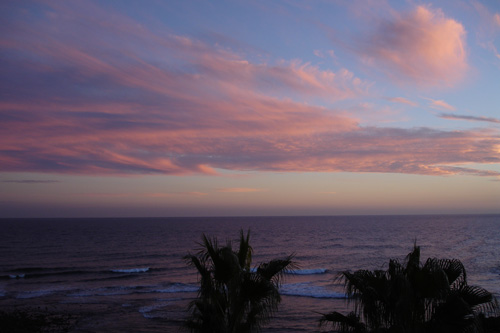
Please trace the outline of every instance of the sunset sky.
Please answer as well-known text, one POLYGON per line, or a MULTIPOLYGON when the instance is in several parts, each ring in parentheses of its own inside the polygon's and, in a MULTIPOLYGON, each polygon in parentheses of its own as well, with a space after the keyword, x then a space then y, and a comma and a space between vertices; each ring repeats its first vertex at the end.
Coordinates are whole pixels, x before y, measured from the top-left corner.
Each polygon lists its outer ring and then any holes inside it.
POLYGON ((500 213, 500 1, 491 1, 286 1, 1 1, 0 12, 0 217, 174 216, 391 214, 468 213, 500 213))

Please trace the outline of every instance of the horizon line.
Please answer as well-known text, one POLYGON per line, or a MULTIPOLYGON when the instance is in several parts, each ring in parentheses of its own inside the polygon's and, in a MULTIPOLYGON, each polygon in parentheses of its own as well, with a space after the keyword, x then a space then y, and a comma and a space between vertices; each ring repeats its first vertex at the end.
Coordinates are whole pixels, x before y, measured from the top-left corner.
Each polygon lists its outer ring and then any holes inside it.
POLYGON ((304 215, 223 215, 219 216, 215 215, 199 216, 83 216, 73 217, 69 216, 63 217, 0 217, 0 220, 11 219, 87 219, 170 219, 211 218, 222 218, 226 219, 231 218, 285 218, 308 217, 385 217, 389 217, 427 216, 493 216, 500 215, 500 212, 496 213, 433 213, 411 214, 396 214, 398 213, 390 214, 340 214, 304 215))

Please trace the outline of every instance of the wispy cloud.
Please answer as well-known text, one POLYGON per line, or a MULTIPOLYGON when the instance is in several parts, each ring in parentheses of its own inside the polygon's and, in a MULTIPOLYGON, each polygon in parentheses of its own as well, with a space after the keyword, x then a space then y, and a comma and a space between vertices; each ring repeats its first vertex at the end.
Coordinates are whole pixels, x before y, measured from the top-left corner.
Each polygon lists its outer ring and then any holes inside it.
POLYGON ((418 103, 412 101, 402 97, 395 97, 391 98, 387 98, 389 101, 397 103, 406 104, 412 106, 418 106, 418 103))
POLYGON ((61 181, 55 180, 40 180, 26 179, 23 179, 19 180, 4 180, 1 182, 6 183, 10 183, 29 184, 49 184, 58 183, 61 181))
POLYGON ((444 109, 452 111, 456 110, 456 108, 442 100, 436 100, 429 98, 423 98, 429 101, 431 102, 429 104, 431 108, 438 109, 444 109))
POLYGON ((135 195, 131 193, 121 192, 122 193, 103 192, 86 192, 84 193, 78 193, 71 195, 74 196, 78 197, 99 198, 121 198, 132 197, 135 195))
POLYGON ((336 57, 334 50, 329 50, 325 51, 319 50, 315 50, 314 49, 313 54, 320 58, 324 58, 323 59, 328 57, 333 59, 337 58, 336 57))
POLYGON ((454 166, 443 166, 442 169, 444 170, 448 170, 453 173, 456 174, 462 174, 480 176, 493 177, 497 177, 492 180, 498 180, 500 176, 500 173, 496 171, 490 170, 480 170, 469 168, 454 166))
POLYGON ((476 121, 483 122, 500 123, 500 119, 491 117, 477 116, 461 115, 450 113, 442 113, 438 116, 445 119, 457 120, 476 121))
POLYGON ((208 193, 195 191, 190 191, 192 192, 165 192, 145 193, 144 193, 139 196, 144 197, 161 198, 165 198, 177 196, 204 196, 208 195, 208 193))
POLYGON ((79 193, 73 195, 76 196, 81 197, 100 198, 124 198, 128 197, 133 198, 145 198, 143 197, 150 198, 168 198, 182 196, 203 196, 208 195, 208 193, 192 191, 190 192, 152 192, 142 193, 122 192, 118 193, 108 192, 101 192, 79 193))
POLYGON ((490 10, 485 4, 478 1, 472 1, 471 4, 479 16, 479 21, 477 30, 477 34, 478 44, 483 48, 489 51, 498 59, 500 59, 500 53, 497 48, 497 40, 499 36, 500 28, 500 13, 495 13, 490 10))
POLYGON ((223 189, 218 189, 217 192, 230 193, 249 193, 260 192, 264 192, 268 191, 267 189, 257 188, 221 188, 223 189))
POLYGON ((413 11, 405 13, 398 13, 394 11, 391 19, 380 22, 368 39, 363 40, 360 50, 364 58, 370 63, 383 66, 388 76, 398 81, 404 80, 414 82, 420 85, 433 86, 443 85, 452 86, 462 79, 468 67, 466 49, 466 31, 460 22, 446 16, 441 10, 425 6, 418 6, 413 11))

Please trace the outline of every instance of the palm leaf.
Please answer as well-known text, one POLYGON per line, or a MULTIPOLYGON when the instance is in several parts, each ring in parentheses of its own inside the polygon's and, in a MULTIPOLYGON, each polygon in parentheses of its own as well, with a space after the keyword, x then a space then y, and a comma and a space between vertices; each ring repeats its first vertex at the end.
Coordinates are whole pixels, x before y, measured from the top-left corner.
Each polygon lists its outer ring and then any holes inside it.
POLYGON ((327 323, 331 323, 334 330, 338 330, 341 332, 366 332, 366 326, 361 322, 359 317, 353 311, 346 316, 338 312, 335 311, 327 314, 323 314, 320 320, 320 326, 324 325, 327 323))
POLYGON ((454 289, 458 289, 467 284, 467 280, 466 271, 464 266, 460 260, 456 259, 438 259, 432 258, 434 259, 428 259, 433 261, 433 263, 439 267, 446 273, 450 287, 454 289))
POLYGON ((245 238, 243 231, 244 230, 240 230, 240 247, 238 252, 238 256, 240 267, 241 267, 247 270, 250 270, 250 265, 251 267, 253 249, 252 248, 249 244, 250 231, 249 229, 245 238))
POLYGON ((284 274, 293 272, 297 265, 293 261, 293 254, 283 259, 276 259, 269 262, 260 264, 257 269, 257 273, 265 279, 271 281, 278 287, 280 284, 284 274))
POLYGON ((199 274, 200 287, 198 297, 189 304, 190 316, 185 325, 194 332, 212 332, 231 333, 256 331, 260 329, 261 324, 269 320, 275 312, 281 300, 278 290, 281 277, 284 273, 289 271, 295 266, 291 256, 259 265, 257 271, 250 270, 253 251, 249 243, 250 231, 245 235, 241 229, 239 249, 237 252, 233 251, 231 242, 227 242, 226 246, 219 247, 216 237, 212 239, 203 234, 198 255, 188 255, 184 257, 188 264, 196 268, 199 274))
MULTIPOLYGON (((413 249, 406 257, 402 265, 398 260, 390 259, 388 270, 359 270, 355 272, 344 271, 337 277, 343 281, 347 299, 354 302, 354 309, 353 314, 363 319, 367 329, 374 332, 387 330, 398 332, 413 332, 428 329, 438 331, 463 332, 469 329, 477 329, 477 313, 484 312, 491 314, 498 314, 499 310, 498 302, 491 293, 480 287, 468 286, 466 272, 462 263, 456 259, 443 259, 429 258, 423 266, 420 262, 420 247, 414 244, 413 249)), ((331 313, 330 317, 323 315, 322 320, 346 323, 348 318, 338 313, 331 313)), ((347 327, 337 326, 335 327, 347 331, 347 327)))
POLYGON ((406 256, 406 260, 405 271, 411 274, 412 269, 413 270, 418 270, 420 267, 420 247, 416 245, 415 241, 413 250, 406 256))
POLYGON ((489 312, 496 313, 499 311, 499 307, 498 302, 492 293, 488 292, 486 289, 476 286, 471 286, 467 285, 462 288, 458 291, 459 296, 476 312, 489 312))

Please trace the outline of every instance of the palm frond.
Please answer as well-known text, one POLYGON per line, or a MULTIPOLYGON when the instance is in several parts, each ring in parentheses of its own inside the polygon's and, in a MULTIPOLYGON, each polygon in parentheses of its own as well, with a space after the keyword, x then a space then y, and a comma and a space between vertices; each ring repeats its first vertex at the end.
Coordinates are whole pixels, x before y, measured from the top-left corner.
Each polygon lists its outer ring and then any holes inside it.
POLYGON ((278 288, 284 275, 284 274, 288 273, 293 272, 296 266, 295 262, 293 260, 293 254, 283 259, 276 259, 269 262, 260 264, 257 269, 257 273, 263 277, 267 280, 272 281, 278 288))
POLYGON ((472 286, 468 285, 458 290, 458 293, 463 300, 476 312, 489 312, 497 314, 499 310, 498 300, 489 292, 485 289, 478 286, 472 286))
MULTIPOLYGON (((423 266, 420 261, 420 248, 415 243, 412 250, 406 257, 403 263, 391 258, 387 270, 359 270, 354 272, 344 271, 337 277, 343 282, 345 292, 348 300, 354 303, 353 314, 363 319, 367 329, 371 331, 419 332, 423 330, 464 332, 470 329, 477 330, 478 313, 499 314, 499 305, 493 295, 483 288, 467 285, 467 277, 465 268, 461 261, 456 259, 443 259, 429 258, 423 266)), ((323 315, 322 320, 346 323, 348 318, 338 313, 333 313, 329 316, 323 315)), ((342 325, 335 328, 346 330, 342 325)))
POLYGON ((460 260, 456 259, 439 259, 433 258, 429 260, 435 265, 439 267, 446 273, 449 283, 450 287, 454 289, 458 289, 467 284, 467 277, 465 268, 463 264, 460 260))
POLYGON ((244 230, 240 230, 240 247, 238 253, 238 257, 240 266, 245 269, 249 270, 251 265, 252 259, 253 250, 249 243, 250 234, 250 230, 247 231, 247 234, 245 238, 243 231, 244 230))
POLYGON ((338 312, 335 311, 327 314, 323 314, 320 320, 320 327, 328 323, 331 323, 333 327, 332 328, 341 332, 366 332, 366 326, 361 322, 359 317, 353 311, 346 316, 338 312))
POLYGON ((281 275, 293 268, 292 256, 279 260, 273 260, 268 263, 259 265, 257 271, 250 270, 253 251, 249 243, 250 231, 245 235, 241 229, 239 250, 235 253, 229 240, 225 246, 220 247, 216 238, 212 239, 203 234, 200 249, 196 255, 188 255, 184 257, 188 265, 195 267, 199 274, 200 289, 197 298, 191 302, 188 309, 191 314, 185 325, 194 332, 219 332, 223 333, 252 332, 259 330, 262 323, 267 322, 275 312, 281 300, 278 289, 281 275))
POLYGON ((419 269, 420 265, 420 247, 416 245, 415 241, 413 250, 406 256, 406 258, 405 263, 406 261, 405 270, 408 271, 415 270, 419 269))

